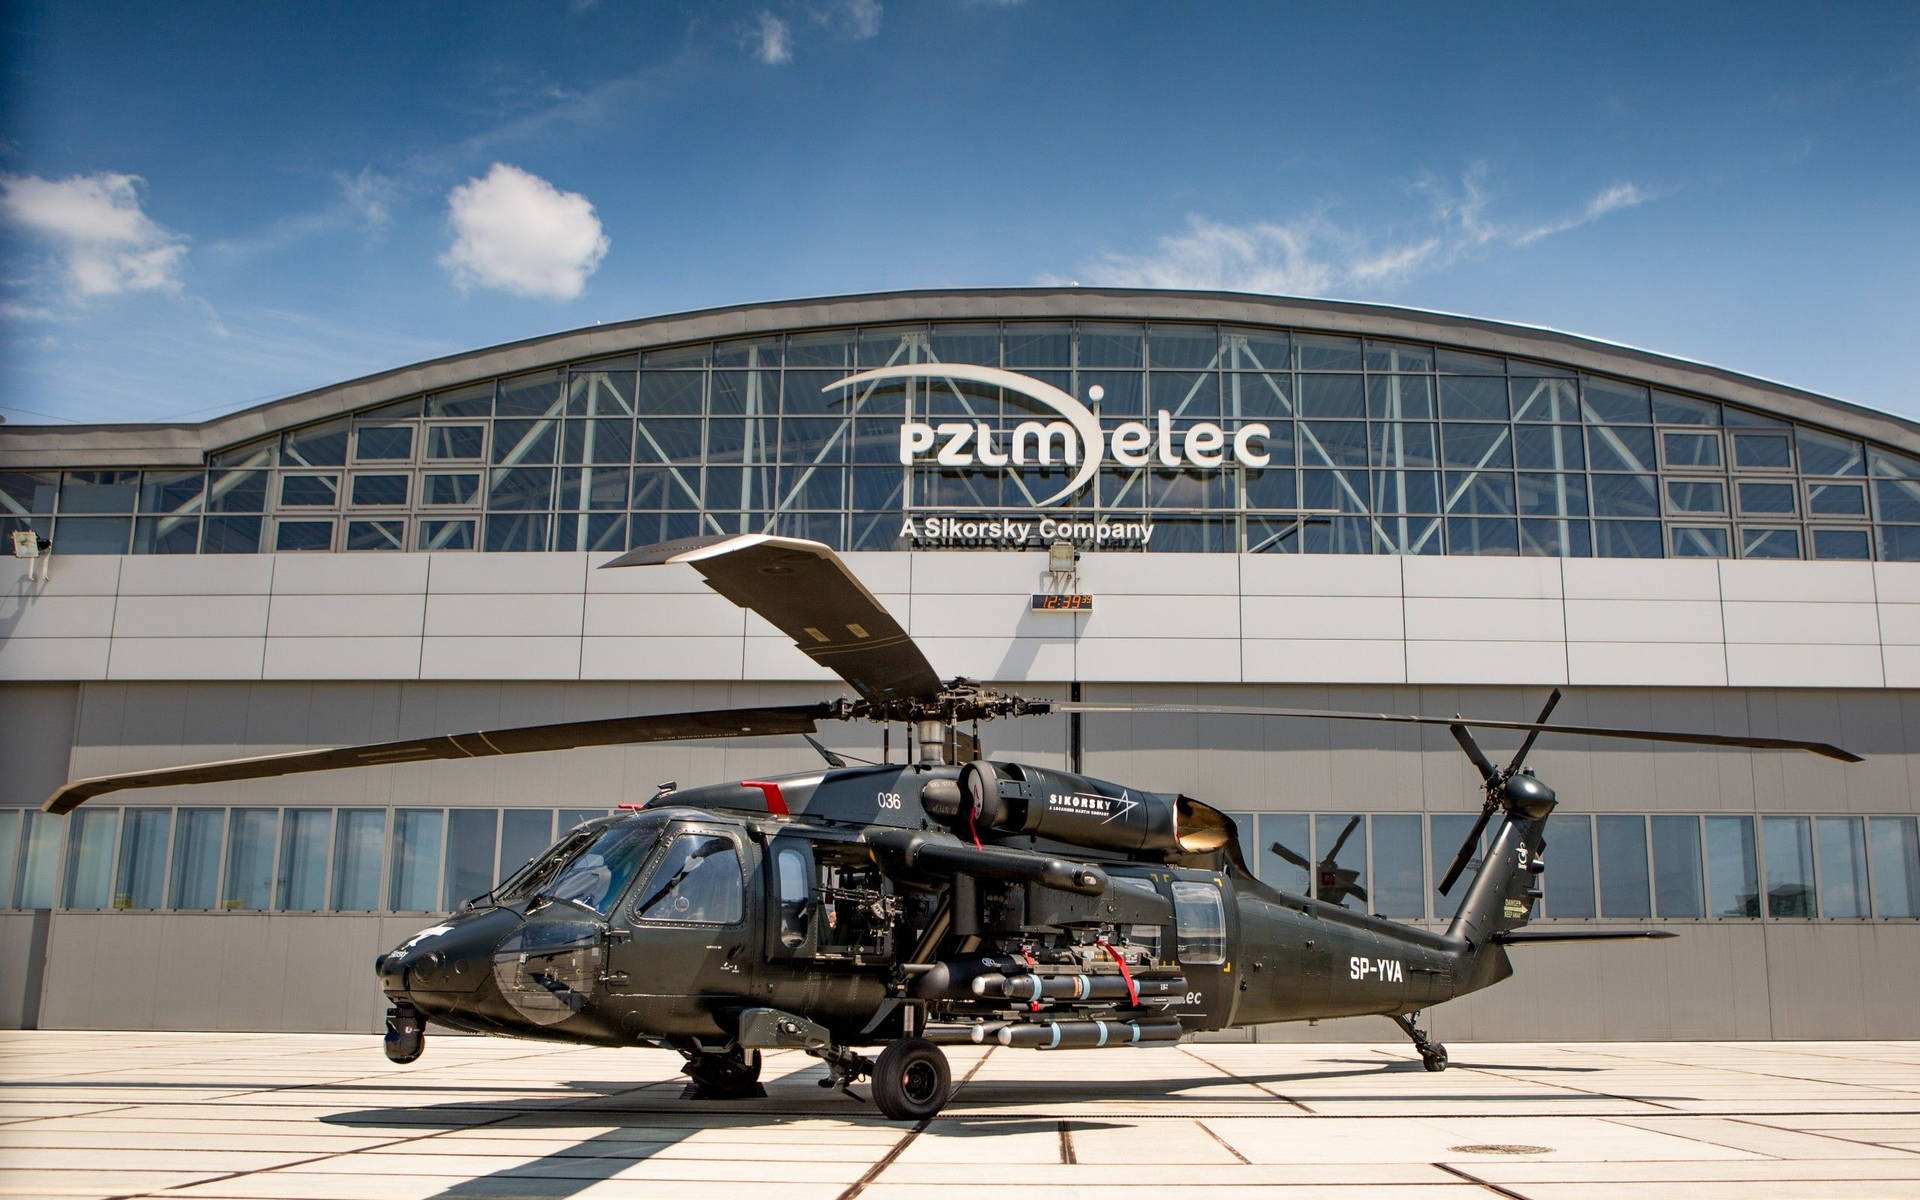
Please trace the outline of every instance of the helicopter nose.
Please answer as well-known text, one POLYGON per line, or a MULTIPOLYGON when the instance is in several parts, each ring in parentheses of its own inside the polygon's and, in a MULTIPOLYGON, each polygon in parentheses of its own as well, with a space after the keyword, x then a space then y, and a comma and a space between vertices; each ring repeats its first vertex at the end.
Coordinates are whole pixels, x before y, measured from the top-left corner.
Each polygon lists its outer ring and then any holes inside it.
POLYGON ((452 920, 422 931, 376 960, 375 969, 384 991, 390 994, 422 992, 468 993, 477 989, 489 973, 493 951, 510 930, 520 923, 517 915, 505 910, 493 910, 452 920))

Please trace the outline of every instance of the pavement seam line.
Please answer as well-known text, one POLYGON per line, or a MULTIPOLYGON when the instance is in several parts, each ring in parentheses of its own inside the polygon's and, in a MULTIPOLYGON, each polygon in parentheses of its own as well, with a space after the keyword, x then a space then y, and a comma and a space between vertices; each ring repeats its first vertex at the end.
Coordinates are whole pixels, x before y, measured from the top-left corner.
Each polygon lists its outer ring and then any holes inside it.
POLYGON ((1281 1100, 1310 1115, 1316 1115, 1313 1110, 1303 1103, 1279 1092, 1258 1081, 1242 1076, 1205 1058, 1196 1052, 1190 1046, 1182 1044, 1176 1048, 1197 1061, 1230 1078, 1245 1085, 1250 1086, 1268 1095, 1281 1100))
POLYGON ((1070 1122, 1063 1119, 1058 1122, 1059 1152, 1060 1162, 1065 1165, 1077 1165, 1077 1157, 1072 1143, 1070 1122))
POLYGON ((1205 1133, 1236 1159, 1241 1165, 1251 1165, 1251 1161, 1236 1148, 1208 1125, 1205 1120, 1195 1119, 1194 1123, 1205 1133))
MULTIPOLYGON (((938 1116, 938 1112, 920 1121, 897 1142, 858 1179, 838 1196, 836 1200, 854 1200, 884 1172, 938 1116)), ((996 1047, 989 1047, 950 1091, 948 1102, 976 1075, 996 1047)))
POLYGON ((1436 1162, 1431 1165, 1443 1172, 1481 1187, 1497 1195, 1513 1200, 1528 1200, 1523 1194, 1486 1180, 1446 1163, 1436 1162))

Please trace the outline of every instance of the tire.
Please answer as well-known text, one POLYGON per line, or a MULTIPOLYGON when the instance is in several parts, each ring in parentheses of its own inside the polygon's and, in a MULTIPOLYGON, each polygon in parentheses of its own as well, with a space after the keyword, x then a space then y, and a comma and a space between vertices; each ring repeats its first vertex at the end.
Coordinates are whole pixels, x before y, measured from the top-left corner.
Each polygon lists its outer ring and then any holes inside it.
POLYGON ((701 1055, 683 1066, 682 1070, 690 1079, 689 1089, 700 1099, 725 1100, 764 1098, 765 1092, 758 1082, 762 1066, 762 1055, 757 1049, 748 1053, 701 1055))
POLYGON ((947 1101, 951 1085, 951 1074, 945 1055, 936 1045, 919 1038, 907 1038, 891 1042, 879 1056, 872 1075, 873 1102, 883 1115, 894 1120, 924 1120, 937 1114, 947 1101))
POLYGON ((1446 1070, 1449 1064, 1448 1054, 1444 1047, 1437 1047, 1422 1055, 1423 1067, 1429 1072, 1438 1072, 1446 1070))

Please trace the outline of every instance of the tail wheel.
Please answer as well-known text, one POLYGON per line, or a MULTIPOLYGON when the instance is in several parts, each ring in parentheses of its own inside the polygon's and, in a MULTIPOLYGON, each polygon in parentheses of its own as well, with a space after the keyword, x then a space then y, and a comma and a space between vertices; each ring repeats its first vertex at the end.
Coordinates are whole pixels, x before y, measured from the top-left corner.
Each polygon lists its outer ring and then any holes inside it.
POLYGON ((1446 1070, 1449 1064, 1448 1053, 1444 1046, 1435 1045, 1422 1052, 1422 1062, 1425 1069, 1430 1072, 1438 1072, 1446 1070))
POLYGON ((919 1038, 907 1038, 891 1042, 879 1055, 872 1073, 873 1102, 886 1117, 898 1120, 921 1120, 932 1117, 945 1105, 951 1086, 951 1074, 945 1055, 938 1046, 919 1038))

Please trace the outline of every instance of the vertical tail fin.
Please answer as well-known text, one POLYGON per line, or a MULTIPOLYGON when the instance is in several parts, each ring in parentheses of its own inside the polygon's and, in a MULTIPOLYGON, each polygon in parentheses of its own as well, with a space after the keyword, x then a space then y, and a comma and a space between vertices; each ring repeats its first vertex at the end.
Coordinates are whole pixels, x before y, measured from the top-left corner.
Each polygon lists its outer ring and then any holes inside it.
POLYGON ((1556 802, 1552 790, 1529 774, 1511 776, 1504 787, 1505 815, 1497 825, 1481 866, 1472 880, 1449 929, 1449 935, 1480 947, 1488 944, 1493 935, 1521 927, 1531 919, 1544 865, 1544 826, 1556 802))

